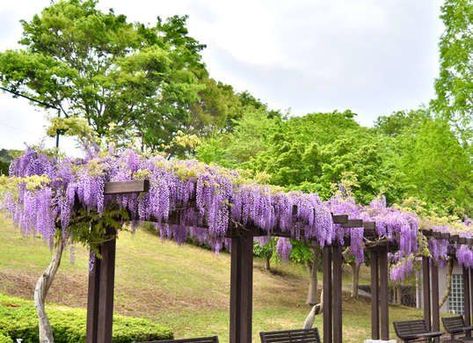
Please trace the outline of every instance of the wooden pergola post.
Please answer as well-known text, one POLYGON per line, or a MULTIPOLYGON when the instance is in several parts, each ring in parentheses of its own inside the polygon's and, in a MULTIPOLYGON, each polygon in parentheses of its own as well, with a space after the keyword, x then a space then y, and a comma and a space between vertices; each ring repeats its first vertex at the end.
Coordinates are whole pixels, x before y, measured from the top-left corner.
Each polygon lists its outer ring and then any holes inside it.
POLYGON ((430 284, 430 258, 426 256, 422 256, 422 271, 423 293, 423 308, 424 320, 426 323, 428 331, 431 329, 431 317, 430 284))
MULTIPOLYGON (((94 258, 91 253, 92 263, 92 268, 89 272, 89 281, 87 323, 87 343, 107 343, 112 342, 113 308, 114 296, 115 259, 116 251, 116 237, 113 238, 101 244, 99 249, 101 258, 94 258)), ((114 231, 108 230, 108 234, 115 235, 114 231)))
POLYGON ((342 343, 343 339, 342 330, 342 323, 343 325, 342 316, 342 262, 343 264, 342 247, 338 244, 333 247, 332 252, 333 276, 332 274, 333 296, 333 310, 332 308, 333 320, 332 324, 333 330, 333 343, 342 343))
MULTIPOLYGON (((470 272, 469 268, 463 267, 463 283, 464 305, 464 320, 467 326, 469 326, 471 322, 471 293, 470 276, 470 272)), ((467 337, 471 337, 471 333, 469 331, 465 333, 467 337)))
POLYGON ((470 269, 469 276, 469 284, 470 288, 469 292, 470 298, 470 321, 468 322, 464 321, 467 326, 470 326, 472 321, 473 307, 473 303, 472 299, 473 295, 473 273, 470 269))
MULTIPOLYGON (((114 291, 115 265, 116 247, 116 233, 114 229, 110 228, 106 230, 106 234, 110 239, 99 246, 99 251, 102 258, 96 258, 91 251, 90 257, 91 259, 91 269, 89 272, 88 293, 87 310, 87 326, 86 339, 87 343, 112 343, 112 337, 113 315, 114 291)), ((110 182, 105 185, 104 195, 136 193, 145 192, 149 190, 149 182, 145 180, 137 181, 115 182, 110 182)))
POLYGON ((381 340, 389 340, 389 308, 388 306, 389 302, 388 295, 389 297, 388 278, 388 248, 387 244, 384 246, 380 247, 379 252, 378 258, 379 268, 379 279, 380 283, 379 288, 379 294, 380 316, 380 332, 381 340))
POLYGON ((253 277, 253 236, 251 231, 240 230, 238 234, 232 237, 231 242, 231 267, 230 312, 230 343, 252 343, 252 299, 253 277))
MULTIPOLYGON (((432 309, 432 331, 440 331, 440 320, 439 297, 439 289, 438 270, 438 266, 436 262, 431 259, 431 293, 432 297, 431 301, 432 309)), ((440 342, 440 338, 434 338, 435 342, 440 342)))
POLYGON ((379 320, 379 272, 378 253, 376 248, 372 248, 370 251, 371 286, 371 336, 372 340, 379 340, 380 335, 379 320))
POLYGON ((323 343, 332 343, 332 254, 332 250, 331 246, 324 246, 323 251, 323 343))

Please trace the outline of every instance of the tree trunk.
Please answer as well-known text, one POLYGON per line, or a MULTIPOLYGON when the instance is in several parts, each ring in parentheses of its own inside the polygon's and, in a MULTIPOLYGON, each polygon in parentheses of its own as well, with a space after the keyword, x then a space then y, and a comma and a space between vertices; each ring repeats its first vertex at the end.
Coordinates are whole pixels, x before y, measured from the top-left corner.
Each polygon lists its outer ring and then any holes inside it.
POLYGON ((396 284, 394 287, 394 303, 398 305, 401 305, 402 303, 402 285, 400 284, 396 284))
POLYGON ((267 271, 271 271, 271 266, 270 264, 271 256, 265 256, 264 261, 264 269, 267 271))
POLYGON ((308 293, 307 295, 306 304, 313 306, 318 303, 318 274, 317 276, 319 258, 318 254, 319 252, 316 247, 313 247, 313 255, 312 262, 307 264, 307 268, 310 276, 309 283, 308 293))
POLYGON ((451 292, 452 280, 453 269, 454 265, 453 260, 451 257, 448 261, 448 269, 446 285, 447 286, 444 294, 440 302, 439 307, 441 308, 445 303, 448 299, 451 292))
POLYGON ((315 321, 315 316, 321 314, 323 311, 323 289, 322 292, 320 303, 314 305, 309 313, 306 318, 303 325, 303 329, 310 329, 312 328, 315 321))
POLYGON ((360 269, 360 265, 353 262, 352 264, 351 262, 352 272, 352 284, 351 297, 355 299, 358 299, 359 291, 359 281, 360 269))
POLYGON ((52 256, 51 262, 36 283, 34 294, 34 301, 39 321, 39 337, 40 343, 54 343, 53 333, 45 309, 45 300, 50 287, 53 281, 60 264, 62 255, 66 242, 65 238, 61 237, 52 256))

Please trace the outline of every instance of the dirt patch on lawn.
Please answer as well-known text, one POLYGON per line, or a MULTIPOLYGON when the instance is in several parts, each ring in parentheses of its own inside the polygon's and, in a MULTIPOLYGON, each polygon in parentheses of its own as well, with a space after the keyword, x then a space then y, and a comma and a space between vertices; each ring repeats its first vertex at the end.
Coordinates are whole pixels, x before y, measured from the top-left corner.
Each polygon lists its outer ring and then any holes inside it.
MULTIPOLYGON (((82 274, 72 274, 58 273, 48 294, 47 302, 55 303, 75 307, 82 307, 86 306, 87 298, 87 280, 82 274)), ((5 270, 0 272, 0 293, 16 296, 28 299, 32 299, 35 285, 37 280, 40 275, 19 271, 5 270)))

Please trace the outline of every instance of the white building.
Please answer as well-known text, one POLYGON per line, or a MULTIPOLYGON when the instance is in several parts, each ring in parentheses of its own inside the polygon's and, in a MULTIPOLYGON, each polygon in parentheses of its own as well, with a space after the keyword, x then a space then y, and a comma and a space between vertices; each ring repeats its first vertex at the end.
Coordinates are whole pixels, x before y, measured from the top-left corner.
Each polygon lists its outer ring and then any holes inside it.
MULTIPOLYGON (((441 312, 448 312, 458 314, 463 314, 463 271, 461 267, 455 263, 453 270, 451 291, 448 299, 440 309, 441 312)), ((439 266, 439 297, 442 299, 447 289, 448 270, 448 266, 441 268, 439 266)), ((422 271, 418 271, 416 274, 417 285, 416 283, 416 300, 417 308, 423 308, 423 302, 422 271)))

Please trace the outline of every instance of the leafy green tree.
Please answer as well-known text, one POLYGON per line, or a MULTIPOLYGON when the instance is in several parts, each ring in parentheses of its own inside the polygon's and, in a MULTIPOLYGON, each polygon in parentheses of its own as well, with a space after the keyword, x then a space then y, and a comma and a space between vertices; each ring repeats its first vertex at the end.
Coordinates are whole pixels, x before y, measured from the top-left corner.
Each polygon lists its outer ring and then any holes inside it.
POLYGON ((224 166, 232 168, 243 168, 252 169, 254 158, 263 152, 268 150, 272 144, 271 140, 275 132, 279 129, 281 122, 280 117, 270 118, 265 110, 249 107, 244 115, 235 125, 233 132, 218 134, 211 136, 202 143, 196 150, 196 154, 199 159, 207 163, 217 163, 224 166))
POLYGON ((410 187, 407 192, 407 196, 411 196, 425 201, 428 206, 433 207, 441 214, 456 214, 460 215, 467 214, 471 215, 472 211, 471 200, 473 196, 473 170, 470 158, 467 152, 458 141, 446 121, 438 120, 427 120, 416 130, 408 132, 399 139, 398 143, 402 152, 397 164, 402 172, 406 177, 405 181, 410 187))
POLYGON ((134 129, 146 146, 155 149, 170 142, 174 133, 188 125, 191 105, 198 99, 198 93, 204 86, 197 81, 207 74, 199 52, 205 47, 187 34, 186 17, 172 17, 164 21, 159 18, 154 26, 128 22, 124 15, 117 15, 111 10, 105 13, 97 9, 97 0, 60 0, 47 7, 30 21, 22 21, 23 35, 20 41, 24 48, 19 50, 8 50, 0 53, 0 80, 5 87, 48 103, 60 108, 65 116, 84 116, 100 137, 104 136, 111 124, 134 129))
POLYGON ((386 116, 381 116, 377 118, 375 125, 376 130, 384 135, 393 137, 398 136, 408 130, 416 128, 423 124, 423 122, 431 117, 430 113, 424 109, 418 109, 420 110, 400 111, 395 112, 390 115, 386 116))
POLYGON ((440 74, 435 83, 437 97, 432 103, 434 109, 452 124, 461 138, 463 145, 471 145, 473 137, 473 29, 473 4, 471 0, 446 0, 441 10, 441 18, 445 26, 445 30, 440 40, 440 74))

